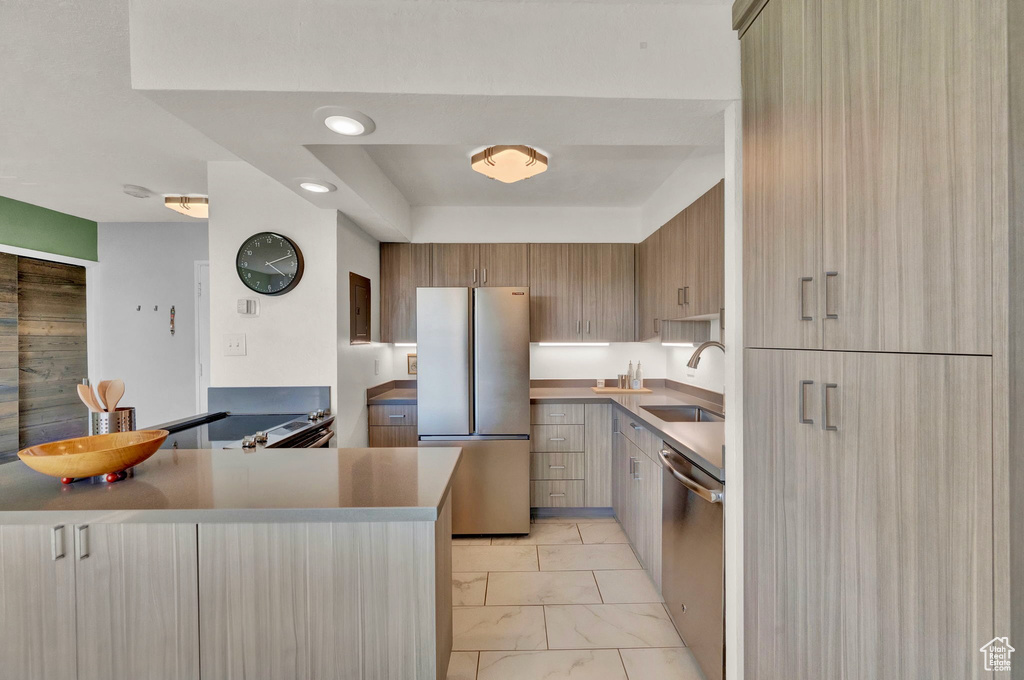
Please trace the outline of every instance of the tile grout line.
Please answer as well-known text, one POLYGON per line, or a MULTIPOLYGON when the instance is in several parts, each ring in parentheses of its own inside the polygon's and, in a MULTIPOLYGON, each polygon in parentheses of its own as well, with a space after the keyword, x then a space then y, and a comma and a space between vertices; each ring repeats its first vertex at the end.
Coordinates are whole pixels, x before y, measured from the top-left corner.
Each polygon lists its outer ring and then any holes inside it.
POLYGON ((489 577, 491 572, 486 572, 485 583, 484 606, 487 606, 487 597, 489 586, 489 577))
MULTIPOLYGON (((476 652, 477 657, 476 666, 473 680, 477 680, 479 676, 479 670, 481 654, 481 650, 476 652)), ((620 660, 621 658, 621 652, 620 654, 620 660)))
POLYGON ((624 660, 621 653, 622 652, 621 648, 616 650, 618 654, 623 671, 625 677, 629 680, 629 676, 628 672, 625 667, 624 660))
POLYGON ((546 650, 550 650, 550 644, 549 640, 548 629, 546 619, 546 605, 542 605, 542 610, 543 618, 545 633, 545 640, 546 650))

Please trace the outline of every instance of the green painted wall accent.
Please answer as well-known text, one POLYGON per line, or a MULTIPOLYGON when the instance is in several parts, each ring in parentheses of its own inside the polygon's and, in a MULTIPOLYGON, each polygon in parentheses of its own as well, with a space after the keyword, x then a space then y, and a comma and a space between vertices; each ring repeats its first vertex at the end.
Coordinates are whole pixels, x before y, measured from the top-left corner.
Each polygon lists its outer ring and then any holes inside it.
POLYGON ((97 223, 92 221, 0 196, 0 244, 29 249, 93 261, 97 261, 97 223))

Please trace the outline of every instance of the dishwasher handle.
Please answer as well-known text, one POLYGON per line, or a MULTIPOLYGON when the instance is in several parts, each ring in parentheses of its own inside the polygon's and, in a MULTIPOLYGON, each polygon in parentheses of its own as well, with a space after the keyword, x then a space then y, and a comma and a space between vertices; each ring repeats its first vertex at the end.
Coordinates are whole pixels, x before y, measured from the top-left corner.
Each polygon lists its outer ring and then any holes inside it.
POLYGON ((658 452, 666 470, 672 474, 675 479, 688 489, 710 503, 722 503, 724 499, 724 492, 707 489, 699 484, 695 481, 676 470, 667 456, 670 452, 662 448, 658 452))

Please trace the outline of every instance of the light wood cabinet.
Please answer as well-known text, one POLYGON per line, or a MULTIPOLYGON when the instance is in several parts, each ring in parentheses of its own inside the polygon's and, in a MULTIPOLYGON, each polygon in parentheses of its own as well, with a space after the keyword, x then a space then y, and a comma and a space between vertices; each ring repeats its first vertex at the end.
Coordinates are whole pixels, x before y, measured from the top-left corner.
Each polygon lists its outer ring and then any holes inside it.
POLYGON ((0 527, 0 618, 0 665, 4 676, 21 680, 76 680, 76 656, 75 569, 73 547, 73 526, 60 527, 4 525, 0 527))
POLYGON ((524 287, 529 286, 529 245, 524 243, 510 244, 489 244, 479 244, 479 263, 481 270, 481 285, 487 287, 524 287))
POLYGON ((724 210, 725 204, 724 181, 723 179, 687 209, 687 241, 686 276, 683 289, 684 315, 685 319, 718 317, 724 308, 724 271, 725 261, 724 238, 724 210))
POLYGON ((989 0, 928 1, 916 0, 878 4, 864 0, 822 0, 822 52, 823 272, 829 272, 824 300, 826 348, 847 350, 989 354, 992 350, 993 195, 999 155, 995 120, 1001 115, 994 76, 1001 60, 1006 61, 1004 19, 989 0))
POLYGON ((456 244, 433 244, 432 267, 432 285, 439 287, 526 287, 529 279, 528 260, 528 244, 456 244))
POLYGON ((202 677, 249 680, 312 677, 333 678, 380 678, 443 679, 451 648, 451 548, 450 503, 446 502, 437 522, 380 522, 199 525, 199 540, 202 664, 202 677))
POLYGON ((0 526, 0 620, 0 664, 6 677, 93 680, 147 678, 177 680, 193 679, 199 676, 197 554, 195 525, 130 524, 94 524, 46 526, 0 526))
POLYGON ((432 266, 431 285, 437 287, 475 287, 480 285, 481 277, 479 259, 479 244, 436 243, 431 245, 432 251, 432 266))
POLYGON ((575 244, 531 244, 529 258, 531 322, 531 342, 545 341, 554 342, 579 341, 582 329, 582 263, 579 246, 575 244))
POLYGON ((190 680, 199 677, 199 622, 197 528, 195 524, 92 524, 87 527, 76 527, 75 596, 77 615, 78 680, 133 680, 140 678, 190 680))
POLYGON ((664 287, 661 283, 662 261, 661 243, 662 239, 662 230, 660 229, 636 246, 635 266, 636 270, 636 341, 645 341, 657 336, 661 330, 661 321, 663 317, 663 299, 664 287))
POLYGON ((745 666, 750 678, 889 677, 983 677, 976 647, 993 637, 992 433, 989 418, 992 402, 992 360, 988 357, 897 354, 747 350, 745 354, 746 407, 745 412, 745 666))
POLYGON ((416 342, 416 288, 431 286, 431 244, 380 243, 381 295, 381 343, 416 342))
POLYGON ((584 244, 580 247, 582 260, 582 313, 581 340, 592 342, 628 342, 633 340, 635 295, 634 286, 634 246, 630 244, 584 244))
POLYGON ((661 442, 653 433, 640 426, 633 428, 634 421, 624 414, 619 413, 616 417, 618 431, 613 435, 612 478, 612 501, 615 514, 634 548, 639 560, 660 590, 661 584, 662 499, 662 467, 655 448, 660 448, 661 442), (628 429, 631 437, 624 435, 628 429))
POLYGON ((585 443, 585 498, 587 507, 612 507, 611 473, 613 436, 612 415, 612 406, 608 404, 586 404, 585 443))

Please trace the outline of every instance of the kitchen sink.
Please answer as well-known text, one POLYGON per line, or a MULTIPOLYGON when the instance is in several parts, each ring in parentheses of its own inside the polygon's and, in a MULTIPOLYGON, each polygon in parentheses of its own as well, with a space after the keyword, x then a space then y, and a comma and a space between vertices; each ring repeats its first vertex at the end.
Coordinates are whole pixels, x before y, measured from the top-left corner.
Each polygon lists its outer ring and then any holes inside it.
POLYGON ((643 406, 641 408, 666 422, 691 422, 714 423, 724 422, 724 417, 720 415, 697 406, 687 405, 673 405, 643 406))

